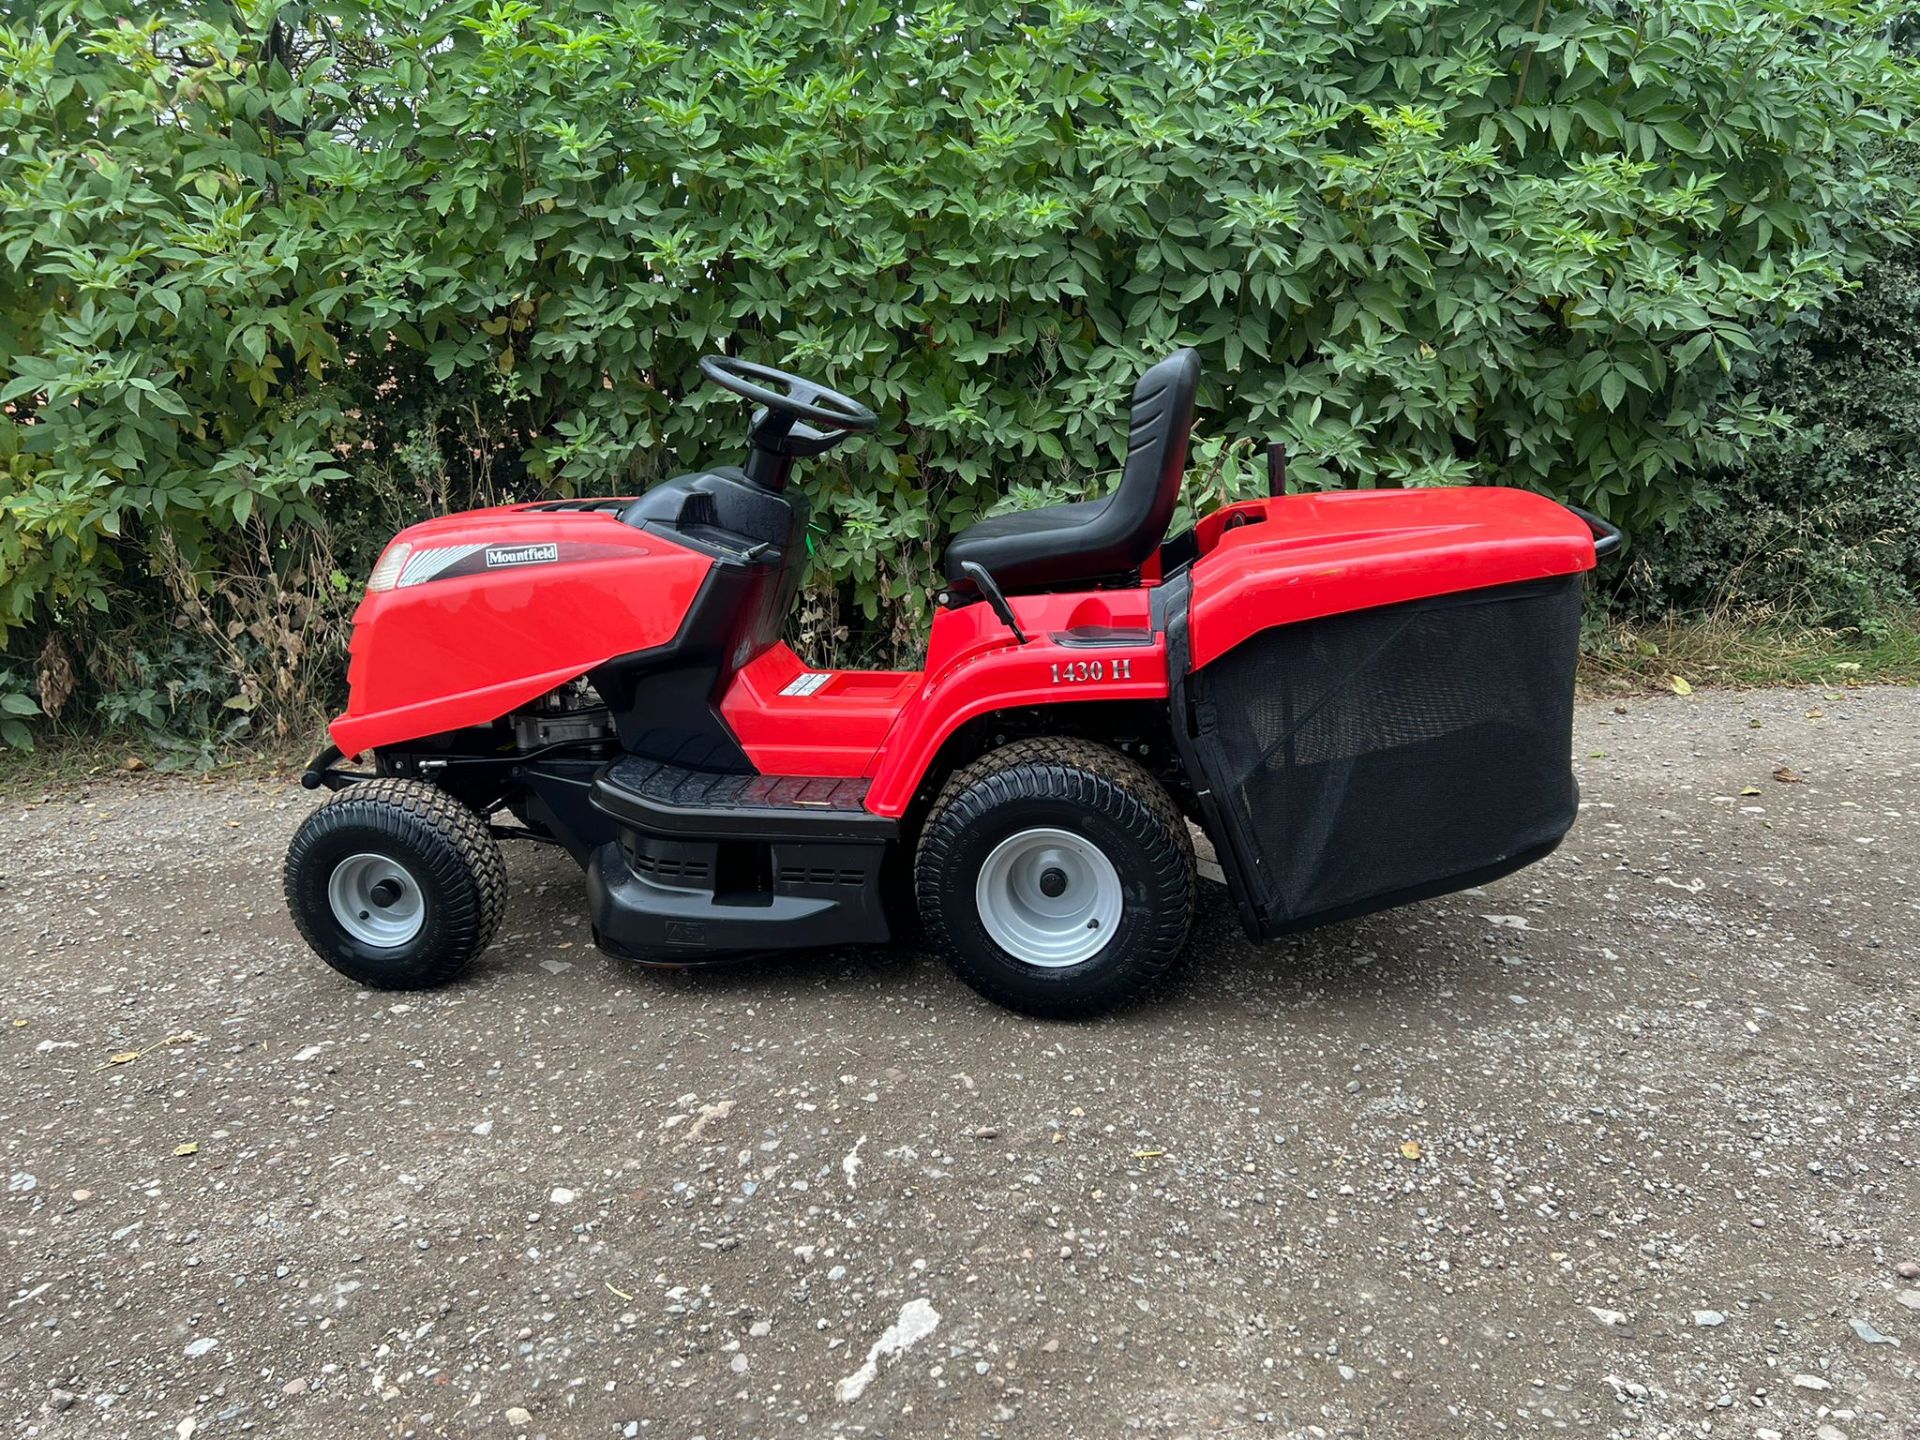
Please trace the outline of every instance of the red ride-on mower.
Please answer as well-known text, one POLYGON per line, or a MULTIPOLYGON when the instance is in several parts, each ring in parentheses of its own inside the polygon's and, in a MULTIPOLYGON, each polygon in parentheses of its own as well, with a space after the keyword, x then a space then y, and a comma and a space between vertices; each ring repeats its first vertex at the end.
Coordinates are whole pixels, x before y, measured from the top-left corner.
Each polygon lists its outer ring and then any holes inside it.
POLYGON ((887 941, 911 905, 960 978, 994 1001, 1038 1015, 1089 1015, 1135 996, 1181 952, 1196 899, 1190 819, 1210 837, 1246 929, 1255 939, 1485 882, 1547 855, 1574 821, 1570 726, 1583 575, 1620 537, 1598 520, 1518 489, 1464 488, 1277 496, 1223 506, 1172 538, 1200 363, 1184 350, 1150 368, 1133 394, 1125 472, 1109 498, 990 518, 952 539, 923 672, 812 670, 781 642, 805 558, 806 501, 787 487, 794 465, 877 423, 854 399, 788 373, 734 359, 703 359, 705 376, 755 403, 745 464, 670 479, 636 499, 549 501, 456 514, 409 527, 381 555, 354 623, 350 703, 303 783, 336 791, 298 830, 286 863, 286 893, 300 932, 330 965, 373 987, 433 986, 457 976, 493 938, 507 898, 500 838, 556 842, 583 865, 596 942, 613 955, 680 967, 777 949, 887 941))

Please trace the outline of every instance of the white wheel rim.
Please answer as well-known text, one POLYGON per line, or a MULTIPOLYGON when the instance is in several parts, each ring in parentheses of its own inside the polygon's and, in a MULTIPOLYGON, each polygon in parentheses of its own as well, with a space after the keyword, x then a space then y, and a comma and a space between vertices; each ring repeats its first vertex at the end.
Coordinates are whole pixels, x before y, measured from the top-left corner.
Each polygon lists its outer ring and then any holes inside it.
POLYGON ((1072 831, 1042 827, 1020 831, 1002 841, 988 856, 976 880, 976 906, 984 928, 998 946, 1019 961, 1041 968, 1060 968, 1081 963, 1099 952, 1114 936, 1123 910, 1122 888, 1116 867, 1096 845, 1072 831))
POLYGON ((404 945, 420 934, 425 918, 425 897, 415 877, 403 866, 387 856, 373 853, 358 853, 341 860, 328 878, 327 895, 335 919, 352 938, 374 948, 394 948, 404 945))

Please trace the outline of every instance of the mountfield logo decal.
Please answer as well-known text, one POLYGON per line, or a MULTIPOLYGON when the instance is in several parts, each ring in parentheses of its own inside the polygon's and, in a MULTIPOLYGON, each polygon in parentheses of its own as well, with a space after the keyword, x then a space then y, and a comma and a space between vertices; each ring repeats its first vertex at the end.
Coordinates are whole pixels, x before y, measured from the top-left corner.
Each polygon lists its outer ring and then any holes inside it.
POLYGON ((555 562, 559 559, 557 543, 538 543, 516 546, 488 547, 485 552, 485 563, 488 568, 506 567, 555 562))

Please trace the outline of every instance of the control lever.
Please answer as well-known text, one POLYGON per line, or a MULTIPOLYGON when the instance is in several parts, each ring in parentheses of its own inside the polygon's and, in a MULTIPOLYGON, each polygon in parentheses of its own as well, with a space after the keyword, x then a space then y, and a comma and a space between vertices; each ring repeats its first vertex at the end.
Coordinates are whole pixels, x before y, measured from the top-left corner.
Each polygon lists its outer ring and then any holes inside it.
POLYGON ((989 571, 977 562, 962 562, 959 569, 977 588, 995 614, 1007 627, 1021 646, 1027 643, 1027 638, 1020 628, 1008 601, 989 571))

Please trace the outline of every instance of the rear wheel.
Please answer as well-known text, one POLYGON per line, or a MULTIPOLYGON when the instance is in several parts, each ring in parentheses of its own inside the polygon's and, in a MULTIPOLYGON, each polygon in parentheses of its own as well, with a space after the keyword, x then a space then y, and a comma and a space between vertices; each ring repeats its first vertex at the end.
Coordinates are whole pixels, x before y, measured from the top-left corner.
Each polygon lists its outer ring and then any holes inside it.
POLYGON ((916 864, 916 891, 929 938, 961 979, 987 997, 1018 1011, 1053 1018, 1088 1016, 1136 997, 1173 963, 1184 943, 1195 899, 1194 861, 1188 828, 1162 787, 1137 764, 1102 746, 1078 740, 1046 738, 1014 743, 967 766, 948 782, 923 829, 916 864))
POLYGON ((428 988, 456 978, 491 941, 504 911, 507 881, 504 859, 484 820, 453 796, 417 780, 380 779, 349 786, 316 809, 297 831, 288 852, 284 881, 289 907, 301 935, 323 960, 362 985, 385 989, 428 988))

